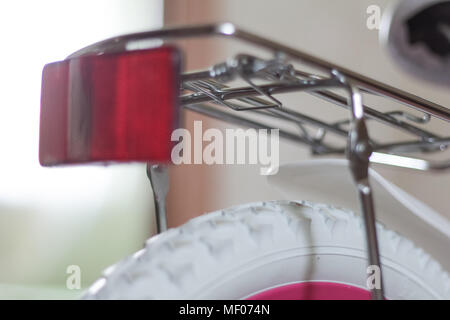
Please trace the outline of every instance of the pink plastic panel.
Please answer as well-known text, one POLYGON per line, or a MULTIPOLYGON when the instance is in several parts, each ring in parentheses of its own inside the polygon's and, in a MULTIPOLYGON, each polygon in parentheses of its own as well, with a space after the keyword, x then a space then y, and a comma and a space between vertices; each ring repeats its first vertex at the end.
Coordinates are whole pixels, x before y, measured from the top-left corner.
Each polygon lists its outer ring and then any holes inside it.
POLYGON ((171 145, 170 136, 174 128, 178 126, 178 108, 179 80, 181 59, 179 51, 171 46, 162 48, 82 57, 49 64, 44 67, 42 80, 40 134, 40 163, 45 166, 94 162, 117 161, 141 161, 164 162, 170 160, 171 145))
POLYGON ((298 283, 281 286, 261 292, 250 297, 246 300, 370 300, 370 292, 368 291, 354 286, 343 284, 327 282, 306 282, 302 283, 298 283))

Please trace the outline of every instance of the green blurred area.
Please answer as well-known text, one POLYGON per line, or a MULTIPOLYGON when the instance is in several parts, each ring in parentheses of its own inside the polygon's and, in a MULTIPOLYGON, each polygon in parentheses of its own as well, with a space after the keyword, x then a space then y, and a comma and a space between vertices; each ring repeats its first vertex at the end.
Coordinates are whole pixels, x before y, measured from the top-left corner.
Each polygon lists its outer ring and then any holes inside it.
POLYGON ((38 286, 10 285, 0 284, 0 300, 29 300, 33 299, 40 300, 71 300, 80 299, 84 291, 82 290, 70 290, 64 287, 38 286))
MULTIPOLYGON (((50 193, 47 201, 40 201, 43 197, 22 203, 5 205, 5 201, 0 201, 0 299, 67 299, 78 298, 101 274, 106 267, 142 248, 145 241, 153 232, 153 200, 150 185, 145 174, 145 166, 134 164, 86 170, 77 170, 78 182, 77 192, 68 189, 64 192, 65 186, 58 186, 67 197, 52 197, 52 188, 43 190, 42 193, 50 193), (81 290, 70 290, 66 288, 66 282, 69 275, 66 268, 71 265, 79 266, 81 270, 81 290), (106 181, 97 181, 95 185, 87 178, 92 177, 96 170, 102 171, 97 177, 106 181)), ((57 174, 62 174, 64 169, 57 169, 57 174)))

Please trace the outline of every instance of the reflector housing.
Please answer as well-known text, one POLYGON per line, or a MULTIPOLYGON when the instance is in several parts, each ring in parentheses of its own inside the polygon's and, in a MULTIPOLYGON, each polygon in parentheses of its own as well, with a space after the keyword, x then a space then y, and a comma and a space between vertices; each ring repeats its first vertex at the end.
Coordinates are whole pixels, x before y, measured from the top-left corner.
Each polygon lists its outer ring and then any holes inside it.
POLYGON ((161 47, 161 48, 75 58, 49 64, 44 67, 42 81, 39 155, 40 163, 44 166, 93 162, 126 161, 165 162, 170 160, 171 146, 170 135, 178 125, 179 105, 178 101, 181 58, 180 52, 175 47, 161 47))

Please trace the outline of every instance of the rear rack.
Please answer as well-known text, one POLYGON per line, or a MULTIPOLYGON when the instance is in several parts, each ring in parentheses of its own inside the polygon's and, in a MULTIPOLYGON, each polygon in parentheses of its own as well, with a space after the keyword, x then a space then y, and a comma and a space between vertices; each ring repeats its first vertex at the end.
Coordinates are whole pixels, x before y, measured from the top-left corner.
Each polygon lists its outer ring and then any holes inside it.
POLYGON ((326 144, 323 139, 327 132, 346 138, 349 133, 341 127, 349 124, 349 119, 331 123, 303 114, 298 107, 294 110, 284 107, 274 95, 289 92, 303 91, 344 108, 349 108, 347 96, 334 93, 330 89, 352 87, 363 93, 371 94, 395 101, 411 109, 423 112, 421 117, 406 111, 396 111, 382 112, 373 107, 363 105, 365 118, 395 128, 412 135, 416 139, 386 143, 379 143, 369 140, 374 152, 369 161, 420 170, 441 170, 450 168, 450 159, 442 161, 430 161, 405 155, 405 153, 423 153, 440 152, 446 150, 450 144, 450 136, 439 136, 423 128, 433 117, 450 122, 450 111, 444 107, 416 96, 292 48, 241 30, 229 23, 199 26, 179 27, 125 35, 108 39, 84 48, 72 54, 67 58, 72 58, 84 55, 126 51, 128 42, 147 39, 173 39, 190 37, 223 36, 240 40, 270 51, 275 55, 273 59, 265 60, 249 55, 239 55, 226 62, 216 64, 207 70, 182 74, 182 88, 190 92, 180 97, 181 105, 190 110, 241 125, 262 128, 273 128, 270 125, 249 119, 235 113, 231 114, 223 110, 224 106, 234 111, 250 111, 259 113, 292 122, 301 127, 300 134, 293 134, 280 128, 280 135, 293 141, 309 145, 314 154, 343 154, 347 148, 338 148, 326 144), (296 69, 289 62, 297 61, 305 65, 328 73, 329 77, 320 76, 296 69), (244 80, 249 85, 242 87, 229 87, 226 83, 237 78, 244 80), (318 128, 318 133, 312 136, 302 127, 303 123, 318 128), (266 81, 261 85, 255 85, 254 79, 266 81), (228 102, 232 99, 239 100, 240 104, 228 102))
MULTIPOLYGON (((205 70, 190 72, 181 75, 180 101, 182 108, 232 123, 252 128, 279 128, 281 137, 309 146, 314 154, 321 155, 347 153, 351 171, 359 194, 366 230, 369 265, 380 266, 373 202, 368 176, 369 162, 379 163, 421 170, 442 170, 450 168, 450 160, 431 161, 411 156, 408 153, 435 153, 445 151, 450 144, 450 136, 439 136, 425 127, 434 118, 450 123, 450 111, 444 107, 303 52, 239 29, 230 23, 181 27, 131 34, 105 40, 84 48, 72 54, 68 58, 90 55, 126 51, 128 42, 146 39, 174 39, 192 37, 219 36, 236 39, 268 51, 272 56, 269 60, 246 54, 239 54, 225 62, 218 63, 205 70), (302 112, 301 107, 289 108, 280 101, 278 95, 292 92, 305 92, 347 110, 351 115, 341 120, 318 119, 302 112), (405 141, 381 142, 369 137, 366 122, 373 122, 405 132, 415 138, 405 141), (362 94, 373 95, 402 104, 408 110, 381 111, 375 106, 363 104, 362 94), (339 147, 332 143, 326 143, 325 138, 328 132, 347 141, 346 147, 339 147), (299 128, 298 132, 287 131, 283 126, 271 124, 271 120, 288 122, 299 128), (314 69, 317 73, 308 72, 294 64, 314 69), (244 81, 244 86, 234 86, 235 80, 244 81), (305 126, 316 128, 312 134, 305 126)), ((374 288, 371 296, 376 299, 383 299, 383 288, 374 288)), ((149 177, 157 169, 159 175, 162 171, 156 166, 149 166, 149 177)), ((159 212, 160 220, 166 212, 159 212)), ((151 179, 154 184, 159 179, 151 179)))

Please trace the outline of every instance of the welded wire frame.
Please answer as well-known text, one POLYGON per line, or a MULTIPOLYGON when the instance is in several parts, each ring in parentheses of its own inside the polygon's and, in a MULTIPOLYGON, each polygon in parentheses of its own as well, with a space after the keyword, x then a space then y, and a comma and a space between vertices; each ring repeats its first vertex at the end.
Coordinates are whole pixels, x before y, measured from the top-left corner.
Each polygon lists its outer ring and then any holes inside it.
MULTIPOLYGON (((289 70, 286 74, 286 65, 280 63, 275 59, 265 66, 267 70, 271 68, 289 76, 257 87, 251 80, 252 76, 258 76, 259 69, 240 68, 235 65, 227 69, 226 63, 218 64, 208 70, 183 74, 182 79, 183 87, 194 93, 180 96, 181 104, 184 108, 237 124, 251 126, 257 128, 271 128, 270 124, 248 119, 238 112, 230 113, 211 105, 227 106, 230 110, 237 111, 253 112, 257 109, 276 118, 298 123, 301 129, 303 123, 315 126, 320 130, 319 137, 311 137, 304 134, 292 134, 281 129, 280 135, 291 140, 309 145, 315 154, 327 154, 344 153, 345 149, 326 144, 320 136, 328 132, 332 132, 343 137, 349 133, 343 128, 349 119, 334 123, 328 123, 323 120, 310 117, 297 110, 290 110, 281 107, 274 95, 287 92, 304 91, 344 108, 349 108, 348 97, 334 93, 329 89, 343 87, 336 78, 331 77, 332 71, 337 71, 353 86, 363 93, 376 95, 399 103, 409 108, 422 112, 424 116, 419 118, 402 111, 382 112, 364 104, 364 117, 403 131, 413 135, 417 139, 386 144, 372 142, 373 152, 371 162, 379 163, 422 170, 437 170, 450 168, 450 159, 443 161, 430 161, 404 156, 404 152, 418 152, 425 153, 446 150, 450 144, 450 136, 439 136, 416 125, 426 123, 433 117, 448 122, 450 131, 450 109, 385 84, 301 51, 239 29, 231 23, 220 23, 207 25, 178 27, 130 34, 112 38, 93 44, 71 54, 68 58, 92 54, 100 54, 126 51, 129 42, 151 39, 171 40, 182 38, 221 36, 238 40, 272 52, 276 58, 281 56, 293 61, 329 74, 330 78, 324 78, 299 70, 289 70), (230 70, 248 82, 248 86, 239 88, 230 88, 225 85, 230 70), (245 102, 245 107, 230 103, 230 99, 238 99, 245 102), (262 96, 264 100, 257 100, 262 96)), ((235 62, 248 62, 250 56, 242 55, 235 62)))
MULTIPOLYGON (((329 122, 309 116, 301 112, 301 108, 291 109, 284 107, 274 95, 290 92, 305 92, 346 109, 350 109, 348 97, 333 92, 332 89, 345 88, 342 82, 330 73, 330 78, 321 77, 295 69, 290 64, 282 63, 276 57, 272 60, 264 60, 248 56, 245 65, 240 56, 229 63, 220 63, 205 71, 192 72, 182 75, 182 86, 186 93, 180 96, 181 105, 185 108, 218 119, 253 128, 276 128, 268 121, 254 120, 239 113, 230 114, 226 109, 248 113, 254 113, 294 123, 300 128, 299 133, 295 134, 280 128, 280 136, 309 146, 314 154, 320 155, 345 153, 346 148, 340 148, 326 143, 324 137, 329 132, 346 139, 350 132, 345 128, 352 121, 347 117, 340 121, 329 122), (226 83, 237 77, 247 82, 248 86, 231 87, 226 83), (313 136, 305 129, 304 125, 316 127, 317 131, 313 136), (265 84, 255 85, 253 79, 266 80, 265 84), (258 65, 257 72, 253 69, 249 60, 258 65), (245 68, 245 73, 237 71, 245 68)), ((369 139, 374 153, 371 158, 371 162, 375 162, 423 170, 450 168, 450 161, 433 162, 405 156, 404 153, 427 153, 445 151, 450 144, 450 137, 441 137, 416 125, 427 124, 432 117, 426 112, 420 117, 406 111, 394 111, 382 112, 363 104, 365 118, 402 131, 415 137, 415 139, 390 143, 382 143, 369 139)))

